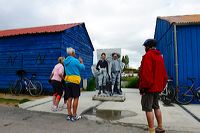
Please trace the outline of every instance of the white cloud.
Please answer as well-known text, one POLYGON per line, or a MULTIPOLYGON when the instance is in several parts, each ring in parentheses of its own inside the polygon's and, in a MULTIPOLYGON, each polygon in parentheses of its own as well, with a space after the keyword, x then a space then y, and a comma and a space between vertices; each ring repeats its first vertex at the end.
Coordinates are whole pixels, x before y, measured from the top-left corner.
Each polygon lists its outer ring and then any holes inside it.
POLYGON ((172 15, 193 14, 199 13, 200 9, 200 0, 166 0, 168 1, 160 0, 153 0, 149 1, 145 0, 55 0, 9 0, 11 1, 4 0, 0 0, 0 29, 8 29, 13 28, 55 24, 64 23, 85 22, 88 31, 92 41, 95 49, 101 48, 122 48, 122 54, 128 54, 130 59, 130 66, 137 68, 140 64, 141 57, 144 53, 144 50, 142 46, 143 41, 147 38, 153 38, 157 16, 168 16, 172 15))

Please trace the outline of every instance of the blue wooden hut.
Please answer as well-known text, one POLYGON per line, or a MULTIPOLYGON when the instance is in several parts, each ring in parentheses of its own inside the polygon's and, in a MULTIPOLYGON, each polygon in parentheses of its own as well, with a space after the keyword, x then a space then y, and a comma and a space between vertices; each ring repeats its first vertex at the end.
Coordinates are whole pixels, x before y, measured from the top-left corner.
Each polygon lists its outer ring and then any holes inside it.
POLYGON ((74 23, 72 24, 67 24, 46 26, 29 28, 14 29, 8 30, 1 30, 0 33, 0 89, 2 90, 8 88, 12 81, 17 79, 16 71, 22 69, 26 71, 28 76, 30 77, 32 73, 36 73, 38 81, 42 82, 44 90, 47 91, 52 91, 51 87, 48 83, 49 76, 55 64, 57 64, 57 58, 60 56, 66 56, 66 47, 72 47, 75 49, 77 57, 81 56, 83 58, 86 69, 81 75, 83 79, 87 79, 91 77, 92 73, 91 72, 91 67, 93 63, 93 53, 94 49, 84 23, 74 23))
POLYGON ((158 42, 158 48, 162 53, 165 61, 165 65, 167 69, 168 73, 168 75, 174 79, 174 85, 177 86, 185 84, 183 85, 191 85, 191 83, 187 78, 189 77, 196 78, 195 83, 195 87, 200 86, 200 58, 199 60, 200 54, 200 14, 195 15, 174 16, 162 17, 158 17, 157 19, 154 38, 159 41, 158 42))

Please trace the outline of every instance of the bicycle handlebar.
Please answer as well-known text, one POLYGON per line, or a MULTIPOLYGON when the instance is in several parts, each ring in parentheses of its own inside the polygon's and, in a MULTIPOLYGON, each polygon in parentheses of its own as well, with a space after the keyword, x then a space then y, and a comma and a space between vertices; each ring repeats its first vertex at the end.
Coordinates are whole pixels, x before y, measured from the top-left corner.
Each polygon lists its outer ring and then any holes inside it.
POLYGON ((187 77, 187 80, 189 80, 193 83, 196 81, 193 81, 197 78, 191 77, 187 77))
POLYGON ((32 73, 32 77, 36 77, 36 76, 35 72, 33 75, 32 73))
MULTIPOLYGON (((16 73, 17 75, 22 77, 26 74, 28 73, 26 71, 22 69, 23 70, 17 70, 16 73)), ((32 77, 36 77, 36 74, 34 73, 32 73, 32 77)))
POLYGON ((27 73, 26 72, 25 70, 19 70, 15 72, 17 73, 16 74, 19 76, 22 76, 27 73))
MULTIPOLYGON (((194 83, 196 78, 192 77, 187 77, 187 80, 189 80, 193 83, 194 83)), ((172 82, 174 80, 170 78, 166 81, 168 82, 172 82)))
POLYGON ((174 81, 172 79, 168 79, 167 82, 169 82, 174 81))

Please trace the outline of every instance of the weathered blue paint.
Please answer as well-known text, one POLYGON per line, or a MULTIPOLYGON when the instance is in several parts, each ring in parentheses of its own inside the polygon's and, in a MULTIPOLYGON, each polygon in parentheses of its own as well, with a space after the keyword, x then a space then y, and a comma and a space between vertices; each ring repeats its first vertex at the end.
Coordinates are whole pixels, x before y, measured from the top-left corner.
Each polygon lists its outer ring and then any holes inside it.
MULTIPOLYGON (((200 35, 200 24, 196 24, 188 25, 190 24, 185 25, 177 24, 176 27, 177 40, 178 68, 178 80, 179 86, 186 85, 191 85, 191 82, 186 78, 188 77, 192 77, 196 78, 195 83, 195 87, 196 87, 200 86, 200 59, 199 61, 200 53, 200 39, 199 41, 200 35)), ((157 18, 155 33, 154 38, 159 41, 158 42, 158 48, 162 53, 165 61, 165 65, 169 76, 173 78, 174 82, 174 86, 176 86, 176 82, 175 59, 174 38, 174 28, 173 26, 175 23, 170 24, 168 21, 157 18)))
POLYGON ((7 89, 9 85, 12 81, 17 80, 16 71, 20 69, 27 71, 27 76, 30 77, 32 73, 37 74, 37 78, 43 85, 45 91, 52 91, 52 87, 49 85, 48 80, 51 72, 55 64, 57 64, 57 58, 60 56, 66 56, 66 47, 71 47, 75 48, 77 57, 81 56, 84 60, 84 64, 86 65, 86 70, 81 74, 82 78, 90 78, 92 74, 90 68, 93 63, 93 53, 94 49, 92 43, 85 27, 84 23, 81 24, 61 32, 53 33, 34 34, 24 35, 20 35, 8 37, 4 37, 0 38, 0 89, 7 89))
POLYGON ((163 56, 165 62, 165 66, 167 70, 168 76, 174 79, 174 81, 176 80, 175 77, 175 64, 174 47, 174 43, 173 30, 173 26, 169 23, 166 21, 162 20, 158 18, 157 21, 156 27, 155 34, 154 38, 159 41, 158 42, 157 48, 162 52, 163 56))

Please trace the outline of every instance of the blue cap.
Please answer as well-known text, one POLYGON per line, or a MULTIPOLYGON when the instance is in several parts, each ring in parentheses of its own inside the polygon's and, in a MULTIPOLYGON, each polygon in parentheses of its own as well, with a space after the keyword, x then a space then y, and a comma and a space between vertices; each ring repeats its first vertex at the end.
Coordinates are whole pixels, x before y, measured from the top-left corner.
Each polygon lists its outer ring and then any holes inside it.
POLYGON ((157 43, 158 42, 154 39, 147 39, 143 44, 143 46, 147 47, 145 46, 154 47, 155 47, 157 43))

